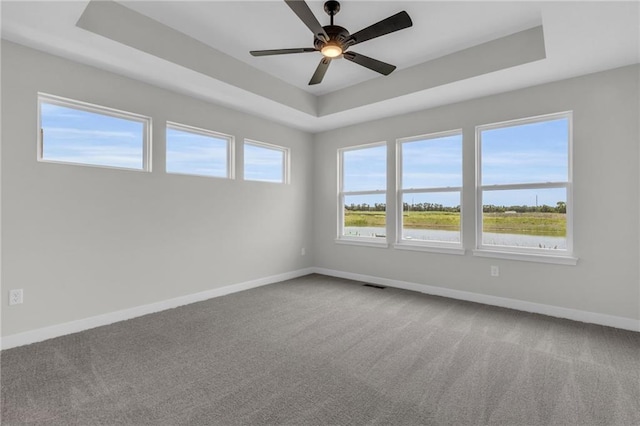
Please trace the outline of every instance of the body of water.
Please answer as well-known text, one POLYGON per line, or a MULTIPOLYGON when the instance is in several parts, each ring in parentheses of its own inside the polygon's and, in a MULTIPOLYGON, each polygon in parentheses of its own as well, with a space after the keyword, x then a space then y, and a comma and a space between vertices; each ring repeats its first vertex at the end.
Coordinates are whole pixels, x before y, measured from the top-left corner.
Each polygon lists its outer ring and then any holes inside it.
MULTIPOLYGON (((537 248, 542 248, 566 250, 566 238, 562 237, 493 233, 483 233, 483 244, 488 245, 514 247, 537 248)), ((421 241, 451 242, 460 243, 460 233, 453 231, 434 230, 422 229, 405 229, 403 237, 408 240, 421 241)), ((344 227, 345 236, 377 237, 384 238, 386 234, 386 229, 381 227, 344 227)))

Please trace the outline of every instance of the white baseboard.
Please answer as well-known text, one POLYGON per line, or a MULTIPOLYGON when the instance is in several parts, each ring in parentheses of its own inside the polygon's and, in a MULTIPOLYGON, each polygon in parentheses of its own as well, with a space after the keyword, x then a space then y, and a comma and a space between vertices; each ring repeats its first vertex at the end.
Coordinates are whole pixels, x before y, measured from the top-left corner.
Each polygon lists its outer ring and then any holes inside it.
POLYGON ((4 350, 90 329, 141 316, 253 288, 299 277, 313 273, 365 282, 414 291, 427 294, 503 307, 523 311, 607 326, 634 331, 640 331, 640 320, 584 311, 506 298, 427 285, 317 267, 312 267, 226 286, 158 302, 51 326, 7 336, 1 339, 0 347, 4 350))
POLYGON ((313 272, 324 275, 348 279, 414 291, 427 294, 480 303, 561 318, 613 327, 628 330, 640 332, 640 320, 554 306, 501 297, 463 291, 409 282, 329 269, 314 267, 313 272))
POLYGON ((226 286, 158 302, 91 317, 7 336, 1 339, 0 345, 3 350, 46 340, 133 318, 209 299, 218 297, 237 292, 295 278, 313 273, 313 268, 307 268, 226 286))

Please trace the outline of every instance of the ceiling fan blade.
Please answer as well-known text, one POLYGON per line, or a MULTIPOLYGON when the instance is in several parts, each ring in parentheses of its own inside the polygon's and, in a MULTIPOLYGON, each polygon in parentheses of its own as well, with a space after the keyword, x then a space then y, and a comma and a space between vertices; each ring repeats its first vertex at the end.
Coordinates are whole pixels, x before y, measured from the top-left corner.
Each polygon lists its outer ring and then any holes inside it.
POLYGON ((314 34, 318 38, 324 41, 328 41, 329 38, 325 31, 318 21, 314 14, 304 0, 285 0, 285 2, 293 11, 314 34))
POLYGON ((344 53, 343 57, 348 60, 365 67, 384 75, 388 75, 396 69, 396 66, 377 60, 355 52, 350 51, 344 53))
POLYGON ((407 12, 403 11, 380 21, 353 34, 345 41, 346 46, 350 46, 378 37, 397 31, 407 28, 412 26, 412 21, 407 12))
POLYGON ((309 80, 309 85, 313 85, 318 84, 322 81, 327 70, 331 62, 331 58, 323 57, 320 62, 310 81, 309 80))
POLYGON ((289 49, 280 49, 264 50, 250 51, 249 53, 253 56, 264 56, 275 55, 288 54, 301 53, 310 52, 314 52, 317 50, 314 48, 293 48, 289 49))

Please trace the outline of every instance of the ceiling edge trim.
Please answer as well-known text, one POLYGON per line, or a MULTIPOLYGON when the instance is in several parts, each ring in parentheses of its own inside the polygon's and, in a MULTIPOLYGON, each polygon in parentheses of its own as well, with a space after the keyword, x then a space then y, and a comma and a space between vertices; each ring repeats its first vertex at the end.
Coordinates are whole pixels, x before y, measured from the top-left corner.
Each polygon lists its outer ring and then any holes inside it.
POLYGON ((80 28, 192 70, 313 116, 317 118, 317 97, 270 75, 256 69, 247 64, 184 34, 111 0, 91 0, 75 25, 80 28))
POLYGON ((468 48, 409 68, 397 71, 389 76, 368 81, 319 97, 318 114, 321 117, 445 85, 501 70, 545 59, 546 54, 543 27, 541 25, 468 48))

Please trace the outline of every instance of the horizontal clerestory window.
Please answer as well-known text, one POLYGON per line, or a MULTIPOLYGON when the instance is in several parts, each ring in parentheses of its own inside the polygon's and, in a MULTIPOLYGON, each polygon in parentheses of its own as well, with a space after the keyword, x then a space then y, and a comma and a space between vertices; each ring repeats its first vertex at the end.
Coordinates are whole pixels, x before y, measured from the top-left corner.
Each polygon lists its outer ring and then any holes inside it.
POLYGON ((170 122, 167 122, 166 131, 166 169, 167 173, 226 178, 233 178, 233 166, 234 162, 233 155, 233 137, 231 136, 212 131, 170 122))
POLYGON ((251 140, 244 140, 244 180, 279 183, 289 183, 289 175, 290 151, 288 148, 251 140))
POLYGON ((150 171, 150 129, 151 119, 144 116, 110 108, 45 94, 38 94, 38 120, 39 126, 38 161, 150 171))

